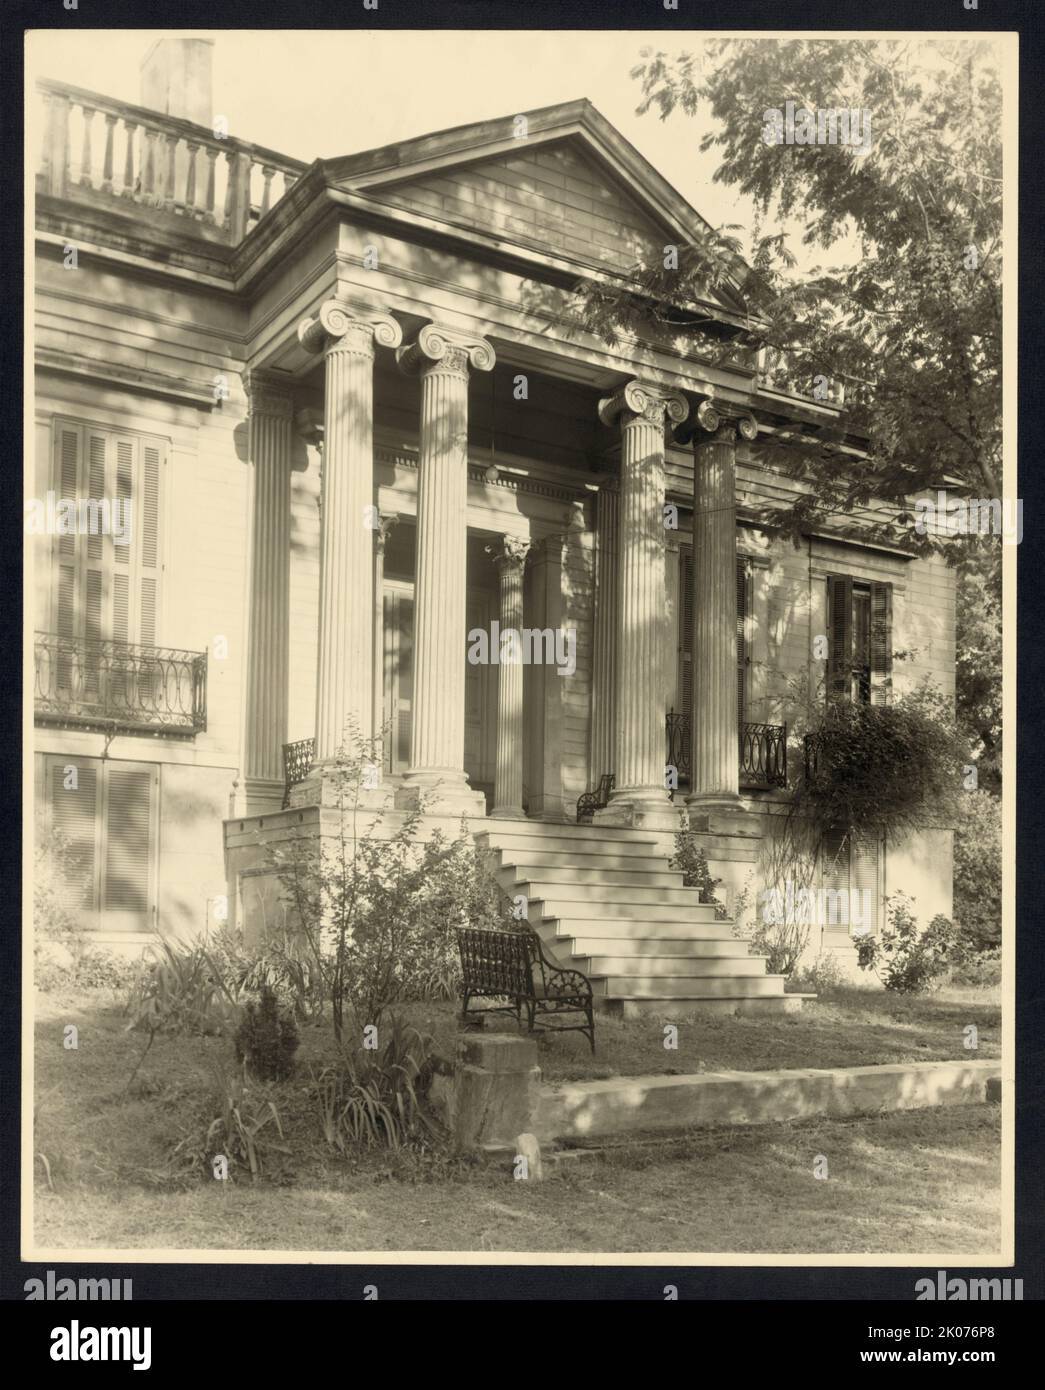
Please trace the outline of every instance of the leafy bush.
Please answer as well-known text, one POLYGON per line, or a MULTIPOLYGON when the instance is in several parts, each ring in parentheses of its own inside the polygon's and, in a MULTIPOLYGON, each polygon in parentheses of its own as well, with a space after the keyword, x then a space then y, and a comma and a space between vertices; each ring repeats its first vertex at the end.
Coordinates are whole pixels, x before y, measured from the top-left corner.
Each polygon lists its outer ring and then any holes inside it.
POLYGON ((272 864, 283 888, 303 957, 315 971, 331 1009, 336 1038, 344 1036, 346 1011, 354 1016, 356 1027, 379 1023, 386 1010, 398 1001, 456 989, 455 926, 511 924, 511 910, 466 830, 457 842, 438 834, 425 841, 420 833, 424 804, 416 805, 389 834, 382 836, 382 817, 364 806, 372 760, 369 744, 357 739, 355 754, 340 753, 328 773, 339 813, 337 833, 320 839, 307 834, 273 852, 272 864))
POLYGON ((261 1080, 284 1080, 293 1073, 294 1055, 299 1045, 297 1028, 292 1016, 280 1006, 274 991, 269 985, 263 985, 258 1000, 247 1000, 243 1017, 235 1036, 236 1061, 245 1064, 252 1075, 261 1080))
POLYGON ((1001 982, 1001 952, 999 947, 978 952, 964 954, 951 971, 949 978, 951 984, 963 987, 978 988, 997 987, 1001 982))
POLYGON ((954 842, 953 910, 964 950, 975 952, 987 950, 1000 944, 1002 900, 1001 802, 987 791, 980 789, 962 793, 954 842))
POLYGON ((237 999, 245 993, 258 994, 266 987, 272 990, 281 1004, 292 1011, 296 1019, 303 1022, 314 1021, 322 1016, 324 997, 322 976, 310 959, 307 943, 284 925, 267 933, 253 950, 245 944, 242 932, 227 926, 212 934, 209 940, 209 952, 227 988, 237 999))
POLYGON ((953 923, 941 914, 934 917, 926 929, 919 933, 917 921, 912 912, 913 900, 904 893, 896 893, 887 898, 886 925, 880 937, 868 936, 860 939, 858 945, 858 963, 861 969, 873 969, 887 990, 903 993, 919 993, 927 991, 938 977, 946 973, 956 954, 956 933, 953 923))
POLYGON ((386 1040, 381 1050, 343 1050, 339 1065, 322 1069, 315 1086, 321 1129, 328 1145, 343 1154, 355 1147, 383 1146, 395 1150, 429 1141, 438 1135, 440 1129, 427 1109, 427 1096, 433 1075, 441 1068, 433 1052, 434 1040, 393 1016, 384 1027, 386 1040))
POLYGON ((812 962, 795 970, 792 976, 791 982, 796 992, 812 992, 824 999, 848 983, 835 955, 831 952, 822 952, 816 956, 812 962))
POLYGON ((704 850, 697 842, 693 833, 687 829, 677 832, 675 836, 675 852, 669 863, 669 868, 683 872, 683 886, 699 888, 699 902, 714 906, 716 919, 725 921, 729 915, 725 907, 715 896, 715 890, 722 880, 711 876, 704 850))
POLYGON ((122 990, 133 986, 138 977, 141 963, 103 949, 87 946, 79 953, 65 960, 58 959, 44 951, 37 952, 33 979, 37 988, 46 993, 69 989, 76 991, 96 989, 122 990))
POLYGON ((841 830, 857 836, 890 833, 901 837, 929 823, 953 824, 966 752, 954 726, 953 711, 932 691, 925 688, 890 705, 872 705, 846 701, 832 704, 818 730, 811 737, 811 763, 796 787, 795 801, 823 838, 828 832, 841 830))

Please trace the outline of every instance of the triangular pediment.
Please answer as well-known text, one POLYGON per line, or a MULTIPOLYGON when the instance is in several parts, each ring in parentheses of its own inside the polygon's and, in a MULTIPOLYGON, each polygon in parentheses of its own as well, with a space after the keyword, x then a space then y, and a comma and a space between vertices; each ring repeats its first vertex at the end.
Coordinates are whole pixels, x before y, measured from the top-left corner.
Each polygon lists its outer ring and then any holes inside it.
MULTIPOLYGON (((519 116, 457 128, 326 163, 328 175, 337 187, 367 196, 433 225, 484 236, 581 267, 589 266, 620 274, 663 256, 665 246, 699 243, 709 234, 708 224, 586 100, 527 113, 525 134, 519 137, 519 116)), ((735 281, 716 290, 714 298, 732 313, 743 313, 743 300, 735 281)), ((737 264, 740 280, 747 268, 737 264)))

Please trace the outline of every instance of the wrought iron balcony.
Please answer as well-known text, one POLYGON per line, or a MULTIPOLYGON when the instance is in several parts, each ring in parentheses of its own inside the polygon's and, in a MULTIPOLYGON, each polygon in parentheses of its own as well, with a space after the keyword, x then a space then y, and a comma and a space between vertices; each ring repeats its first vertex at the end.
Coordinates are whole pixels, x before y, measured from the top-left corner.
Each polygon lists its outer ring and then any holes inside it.
MULTIPOLYGON (((746 723, 741 726, 739 741, 739 785, 747 790, 771 787, 787 787, 787 763, 786 726, 760 723, 746 723)), ((688 714, 670 711, 666 719, 668 765, 677 767, 679 782, 689 782, 692 776, 691 721, 688 714)))
POLYGON ((206 730, 207 653, 38 633, 35 639, 35 721, 73 727, 103 728, 115 732, 138 732, 191 736, 206 730))
POLYGON ((284 795, 282 804, 284 808, 289 807, 291 787, 305 780, 310 772, 315 757, 315 738, 307 738, 283 745, 283 756, 285 779, 284 795))

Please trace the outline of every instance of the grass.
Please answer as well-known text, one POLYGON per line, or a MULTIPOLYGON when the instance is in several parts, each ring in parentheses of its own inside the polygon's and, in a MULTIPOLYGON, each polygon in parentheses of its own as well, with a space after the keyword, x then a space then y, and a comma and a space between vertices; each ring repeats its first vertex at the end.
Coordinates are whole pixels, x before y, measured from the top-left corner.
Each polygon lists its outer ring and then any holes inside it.
MULTIPOLYGON (((45 1248, 559 1251, 687 1251, 711 1253, 976 1253, 998 1248, 998 1108, 967 1106, 858 1119, 691 1131, 677 1138, 587 1157, 543 1184, 514 1182, 509 1165, 439 1158, 394 1160, 381 1151, 341 1160, 322 1144, 307 1072, 330 1055, 329 1029, 303 1028, 298 1076, 272 1088, 290 1155, 272 1157, 262 1184, 174 1181, 166 1159, 176 1142, 204 1130, 217 1111, 212 1099, 215 1065, 231 1063, 230 1039, 159 1035, 129 1093, 125 1089, 145 1039, 126 1032, 111 995, 40 996, 37 1011, 37 1151, 48 1159, 37 1164, 36 1239, 45 1248), (79 1028, 78 1050, 63 1049, 61 1031, 70 1022, 79 1028), (828 1158, 828 1179, 812 1175, 817 1155, 828 1158)), ((960 1030, 970 1021, 980 1027, 980 1056, 997 1051, 997 1011, 979 998, 894 999, 852 991, 796 1019, 705 1019, 681 1024, 679 1052, 665 1053, 656 1020, 600 1024, 594 1070, 583 1037, 541 1039, 541 1064, 548 1078, 627 1072, 825 1065, 964 1055, 960 1030)), ((431 1004, 412 1006, 413 1022, 436 1033, 444 1049, 453 1041, 451 1008, 431 1004)))
MULTIPOLYGON (((580 1034, 539 1036, 540 1065, 545 1082, 650 1074, 686 1074, 707 1071, 845 1067, 904 1062, 1000 1056, 1000 1011, 997 988, 976 990, 950 987, 927 997, 892 995, 882 991, 851 987, 834 989, 828 998, 806 1003, 797 1015, 703 1018, 678 1021, 678 1050, 665 1050, 663 1026, 672 1016, 622 1021, 596 1016, 596 1056, 580 1034), (973 1054, 964 1047, 964 1028, 972 1022, 978 1029, 978 1049, 973 1054)), ((452 1005, 412 1005, 411 1020, 435 1036, 445 1056, 453 1056, 456 1023, 452 1005)), ((490 1021, 489 1027, 514 1031, 514 1020, 490 1021)))

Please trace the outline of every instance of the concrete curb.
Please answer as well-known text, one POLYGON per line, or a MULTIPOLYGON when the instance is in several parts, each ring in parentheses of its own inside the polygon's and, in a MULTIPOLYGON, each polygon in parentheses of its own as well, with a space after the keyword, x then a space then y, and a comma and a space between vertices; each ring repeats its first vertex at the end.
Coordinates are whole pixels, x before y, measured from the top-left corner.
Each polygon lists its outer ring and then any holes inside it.
POLYGON ((532 1130, 542 1142, 722 1124, 757 1124, 818 1116, 837 1117, 958 1104, 982 1103, 1000 1087, 1001 1061, 987 1059, 961 1062, 926 1062, 821 1070, 705 1073, 685 1076, 644 1076, 540 1086, 532 1130))

